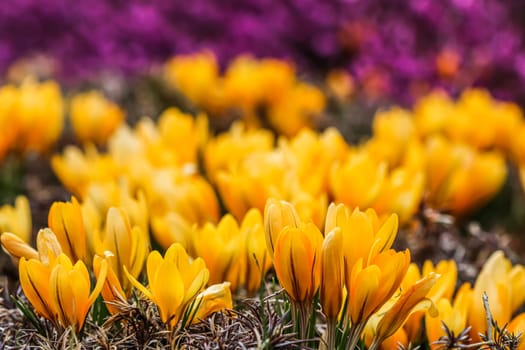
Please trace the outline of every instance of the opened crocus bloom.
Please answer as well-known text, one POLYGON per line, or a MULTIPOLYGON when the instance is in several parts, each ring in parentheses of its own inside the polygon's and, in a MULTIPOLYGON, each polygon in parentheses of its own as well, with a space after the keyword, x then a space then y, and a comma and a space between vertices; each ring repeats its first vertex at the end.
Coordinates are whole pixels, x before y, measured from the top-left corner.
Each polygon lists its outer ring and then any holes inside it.
POLYGON ((149 289, 145 287, 137 281, 135 277, 128 272, 126 267, 123 268, 129 279, 134 286, 157 305, 160 314, 161 320, 171 328, 175 327, 185 312, 187 307, 191 304, 202 290, 208 281, 209 273, 202 258, 191 260, 184 249, 181 244, 175 243, 166 252, 163 258, 158 251, 154 251, 149 254, 147 261, 147 273, 149 284, 149 289))
POLYGON ((82 328, 89 309, 101 291, 107 272, 107 265, 103 263, 96 285, 91 293, 89 293, 91 284, 88 270, 82 261, 78 261, 73 265, 68 257, 64 254, 60 254, 55 260, 47 264, 35 259, 26 260, 22 258, 19 265, 20 282, 25 295, 34 307, 36 312, 59 326, 66 328, 70 326, 78 333, 82 328))

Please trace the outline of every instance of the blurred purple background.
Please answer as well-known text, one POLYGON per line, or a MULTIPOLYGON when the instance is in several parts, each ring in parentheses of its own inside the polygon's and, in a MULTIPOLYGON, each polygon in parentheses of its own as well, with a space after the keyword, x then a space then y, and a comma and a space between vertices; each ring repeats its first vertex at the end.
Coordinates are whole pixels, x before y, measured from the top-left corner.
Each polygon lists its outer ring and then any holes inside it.
POLYGON ((360 88, 384 98, 407 103, 434 86, 441 86, 454 93, 467 86, 477 85, 489 87, 496 96, 525 102, 525 47, 523 40, 525 33, 525 3, 518 0, 252 0, 189 1, 169 0, 45 0, 4 1, 0 7, 0 73, 5 73, 9 66, 19 59, 41 53, 55 60, 57 77, 66 83, 78 82, 102 74, 113 73, 132 75, 147 71, 150 67, 160 64, 174 54, 209 49, 215 52, 223 65, 236 55, 248 52, 260 57, 271 56, 287 58, 296 63, 300 70, 314 76, 319 76, 334 67, 342 67, 352 72, 360 88))

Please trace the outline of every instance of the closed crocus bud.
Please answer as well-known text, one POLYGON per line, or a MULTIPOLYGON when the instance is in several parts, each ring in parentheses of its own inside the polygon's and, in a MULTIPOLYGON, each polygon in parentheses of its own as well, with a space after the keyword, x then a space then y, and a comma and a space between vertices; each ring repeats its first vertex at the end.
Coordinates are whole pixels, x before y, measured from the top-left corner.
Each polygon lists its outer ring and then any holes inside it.
POLYGON ((312 222, 298 227, 289 226, 285 226, 279 235, 275 247, 274 264, 276 273, 280 283, 293 301, 297 303, 303 303, 308 305, 313 299, 319 287, 321 271, 321 252, 323 241, 323 236, 317 227, 312 222))
POLYGON ((323 312, 327 318, 333 320, 337 319, 343 303, 343 294, 344 278, 342 268, 343 268, 342 243, 342 233, 339 228, 335 228, 325 236, 322 247, 321 267, 320 301, 323 308, 323 312))
POLYGON ((271 198, 267 201, 264 212, 264 224, 267 248, 273 259, 275 243, 281 231, 287 226, 298 227, 300 223, 299 217, 293 205, 288 202, 271 198))
POLYGON ((81 207, 76 199, 73 197, 71 202, 54 202, 50 209, 48 217, 48 224, 50 228, 55 234, 65 254, 70 257, 73 261, 84 260, 86 256, 86 235, 85 233, 81 207))
POLYGON ((1 234, 0 239, 3 249, 9 253, 16 261, 23 257, 27 259, 38 259, 39 256, 37 251, 34 249, 23 240, 19 236, 9 232, 5 232, 1 234))
POLYGON ((37 236, 37 248, 39 256, 40 261, 48 265, 54 262, 59 255, 63 253, 62 248, 54 232, 47 228, 40 230, 37 236))
POLYGON ((243 220, 240 229, 244 236, 246 247, 246 265, 244 283, 248 295, 254 295, 259 288, 265 275, 272 266, 272 261, 267 249, 263 224, 262 215, 258 209, 252 208, 247 214, 243 220))

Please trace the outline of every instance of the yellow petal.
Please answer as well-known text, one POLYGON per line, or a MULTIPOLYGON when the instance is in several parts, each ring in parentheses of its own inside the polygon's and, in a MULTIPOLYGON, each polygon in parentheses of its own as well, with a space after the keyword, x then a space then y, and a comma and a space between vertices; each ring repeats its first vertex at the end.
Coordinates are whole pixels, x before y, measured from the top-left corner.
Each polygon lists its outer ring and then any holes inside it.
POLYGON ((27 260, 22 257, 19 266, 19 279, 24 293, 35 309, 37 313, 52 321, 55 321, 55 314, 56 312, 51 299, 49 287, 50 269, 40 261, 35 259, 27 260))
POLYGON ((271 198, 266 202, 264 213, 264 223, 267 246, 269 252, 273 259, 274 251, 274 246, 282 229, 287 226, 298 227, 300 223, 299 217, 293 205, 285 201, 281 201, 271 198))
POLYGON ((343 239, 341 230, 336 227, 325 236, 322 247, 321 265, 322 269, 320 289, 320 299, 323 311, 327 318, 332 320, 336 319, 342 306, 343 297, 343 293, 342 289, 344 284, 342 266, 343 268, 342 245, 343 239))
POLYGON ((379 323, 377 329, 377 337, 380 339, 385 339, 394 333, 398 329, 399 329, 408 317, 415 309, 418 304, 424 307, 431 308, 435 316, 432 300, 425 298, 428 293, 439 277, 439 275, 432 273, 429 275, 424 277, 403 293, 393 306, 388 310, 379 323))
POLYGON ((125 274, 133 286, 139 290, 141 292, 148 298, 151 300, 153 300, 153 296, 151 292, 139 282, 136 278, 131 275, 130 275, 125 266, 123 268, 125 274))
POLYGON ((63 202, 54 202, 50 209, 48 219, 48 224, 51 230, 55 233, 60 244, 63 250, 71 259, 75 261, 84 259, 86 255, 86 238, 85 234, 81 208, 74 196, 71 203, 63 202))
POLYGON ((156 272, 154 279, 150 282, 150 286, 153 298, 152 299, 157 305, 159 309, 161 318, 164 323, 170 321, 170 325, 174 325, 178 320, 179 315, 177 313, 184 298, 184 284, 180 272, 175 264, 170 261, 163 261, 156 272))
POLYGON ((63 253, 61 246, 54 232, 47 228, 39 230, 37 237, 37 247, 40 260, 46 264, 50 264, 54 262, 59 255, 63 253))
POLYGON ((193 306, 197 310, 190 310, 190 316, 194 314, 192 323, 198 322, 204 319, 213 313, 225 309, 233 309, 230 285, 229 281, 224 283, 212 285, 198 295, 193 306))

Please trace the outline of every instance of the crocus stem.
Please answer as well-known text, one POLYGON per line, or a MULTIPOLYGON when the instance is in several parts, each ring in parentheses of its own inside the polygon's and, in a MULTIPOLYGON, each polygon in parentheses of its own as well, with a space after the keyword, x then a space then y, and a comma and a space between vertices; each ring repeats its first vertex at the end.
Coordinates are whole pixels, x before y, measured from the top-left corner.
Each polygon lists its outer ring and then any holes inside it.
POLYGON ((359 341, 361 334, 366 323, 367 322, 363 322, 356 324, 352 324, 350 330, 348 342, 346 348, 346 350, 354 350, 356 346, 359 341))
POLYGON ((372 343, 368 349, 369 350, 374 350, 379 346, 382 341, 377 337, 374 338, 372 343))
POLYGON ((326 331, 327 335, 327 350, 335 350, 335 336, 337 324, 337 320, 332 319, 328 319, 327 322, 327 327, 326 331))

